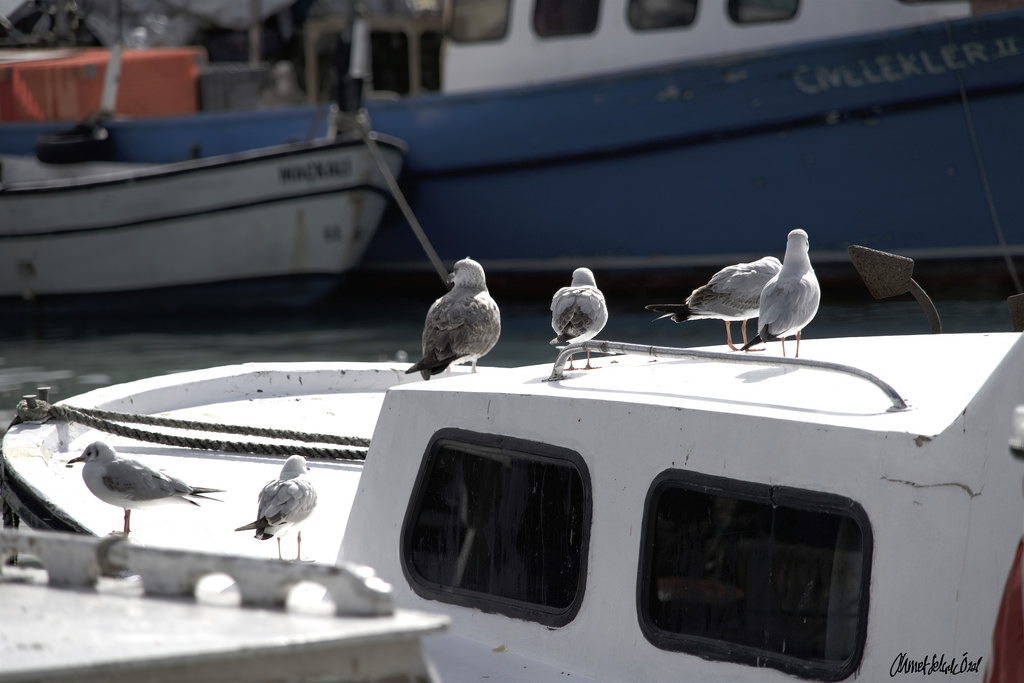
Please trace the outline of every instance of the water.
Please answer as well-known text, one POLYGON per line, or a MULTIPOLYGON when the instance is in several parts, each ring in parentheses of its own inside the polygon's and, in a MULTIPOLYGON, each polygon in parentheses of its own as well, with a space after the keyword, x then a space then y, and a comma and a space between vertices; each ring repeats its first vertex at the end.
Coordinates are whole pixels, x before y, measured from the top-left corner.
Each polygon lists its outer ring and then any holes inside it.
MULTIPOLYGON (((0 431, 11 421, 18 398, 42 385, 52 386, 52 400, 65 399, 98 387, 161 374, 250 361, 370 361, 399 359, 411 363, 418 359, 423 318, 432 296, 409 301, 344 303, 316 313, 241 317, 223 316, 185 320, 157 318, 97 319, 51 322, 6 320, 0 327, 0 431)), ((827 295, 815 319, 805 331, 804 342, 835 336, 929 333, 927 317, 911 297, 876 302, 866 295, 832 302, 827 295)), ((724 324, 719 321, 696 321, 676 325, 666 320, 652 322, 654 315, 644 310, 642 303, 611 303, 610 321, 599 339, 667 346, 698 346, 724 344, 724 324)), ((557 351, 547 343, 553 336, 547 304, 501 303, 503 322, 502 337, 482 364, 501 366, 553 362, 557 351)), ((1012 331, 1006 299, 936 300, 944 332, 1012 331)), ((739 324, 733 323, 734 339, 740 339, 739 324)))

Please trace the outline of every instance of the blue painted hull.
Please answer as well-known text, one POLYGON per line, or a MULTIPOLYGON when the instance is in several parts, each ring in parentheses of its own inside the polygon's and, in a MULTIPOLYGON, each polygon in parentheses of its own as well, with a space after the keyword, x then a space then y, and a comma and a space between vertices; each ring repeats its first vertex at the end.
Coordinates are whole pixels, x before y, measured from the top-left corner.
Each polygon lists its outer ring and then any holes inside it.
MULTIPOLYGON (((484 263, 489 274, 554 273, 564 277, 578 264, 616 273, 699 271, 704 276, 723 264, 782 252, 789 229, 806 228, 819 274, 828 262, 847 264, 846 246, 857 244, 912 256, 921 265, 977 259, 1004 269, 1006 255, 1024 257, 1024 212, 1019 169, 1024 134, 1024 12, 1018 11, 698 63, 633 71, 570 82, 469 94, 437 95, 366 103, 375 130, 406 140, 409 148, 401 184, 439 255, 449 263, 468 255, 484 263)), ((261 146, 322 131, 325 108, 301 108, 112 123, 121 158, 223 153, 233 145, 261 146)), ((393 211, 364 256, 363 270, 429 274, 430 265, 401 215, 393 211)), ((12 132, 30 146, 34 126, 0 126, 0 151, 12 151, 12 132)))
MULTIPOLYGON (((569 84, 488 93, 375 103, 371 111, 375 127, 410 141, 405 177, 417 215, 444 260, 472 255, 493 270, 570 271, 577 265, 623 271, 717 267, 743 258, 782 253, 786 233, 796 226, 808 230, 815 263, 846 262, 850 243, 907 254, 921 261, 972 258, 1002 260, 1004 252, 993 217, 997 217, 1010 253, 1024 256, 1024 204, 1020 191, 1019 153, 1024 144, 1024 13, 1017 12, 700 64, 627 73, 569 84)), ((401 222, 382 227, 364 260, 365 267, 389 268, 424 263, 419 247, 401 222)))

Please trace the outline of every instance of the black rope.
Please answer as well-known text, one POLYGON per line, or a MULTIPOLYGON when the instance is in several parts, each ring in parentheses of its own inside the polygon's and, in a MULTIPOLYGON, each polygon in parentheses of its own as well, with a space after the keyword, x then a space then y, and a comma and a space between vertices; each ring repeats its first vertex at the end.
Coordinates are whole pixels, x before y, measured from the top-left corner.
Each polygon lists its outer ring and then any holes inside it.
POLYGON ((50 405, 46 411, 51 418, 78 423, 94 429, 141 441, 181 447, 228 452, 280 456, 296 454, 311 458, 341 460, 364 460, 370 440, 362 438, 233 425, 225 425, 100 410, 50 405), (344 446, 340 448, 274 443, 257 443, 220 440, 146 431, 123 425, 122 422, 189 430, 255 436, 313 443, 330 443, 344 446))
POLYGON ((371 441, 365 438, 302 432, 272 428, 263 428, 252 426, 220 424, 130 413, 123 413, 98 409, 53 405, 49 411, 50 415, 59 419, 67 420, 66 414, 76 414, 119 423, 131 423, 170 428, 284 439, 313 443, 328 443, 346 446, 368 447, 371 441))

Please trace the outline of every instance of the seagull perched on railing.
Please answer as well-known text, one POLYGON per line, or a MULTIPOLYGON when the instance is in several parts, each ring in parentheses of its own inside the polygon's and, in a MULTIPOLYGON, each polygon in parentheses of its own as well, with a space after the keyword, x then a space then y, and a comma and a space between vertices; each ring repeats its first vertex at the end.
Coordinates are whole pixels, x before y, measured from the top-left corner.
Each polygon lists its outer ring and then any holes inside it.
POLYGON ((238 528, 234 531, 255 530, 255 539, 264 540, 277 537, 278 558, 282 560, 281 545, 281 538, 296 533, 297 549, 296 561, 301 559, 301 532, 300 525, 312 514, 317 502, 317 492, 307 475, 309 469, 306 459, 300 455, 292 455, 285 461, 278 478, 267 482, 259 493, 257 520, 238 528))
POLYGON ((802 329, 815 317, 820 301, 820 287, 810 262, 808 235, 804 230, 796 229, 789 232, 782 268, 779 273, 766 284, 762 292, 757 335, 741 348, 745 351, 755 344, 776 339, 782 340, 782 350, 785 357, 784 337, 796 335, 796 357, 799 357, 799 347, 802 329))
POLYGON ((655 320, 667 317, 677 323, 700 319, 718 319, 726 322, 727 342, 730 349, 738 350, 731 339, 731 321, 742 321, 741 330, 744 343, 747 342, 746 324, 747 320, 758 316, 762 289, 782 268, 781 262, 773 256, 766 256, 756 261, 728 266, 715 273, 707 283, 693 290, 683 304, 648 304, 645 309, 665 314, 655 320))
POLYGON ((426 381, 450 367, 465 362, 472 362, 472 372, 476 372, 476 362, 493 348, 500 336, 501 326, 499 307, 488 292, 484 270, 480 264, 468 257, 455 263, 452 274, 448 277, 454 284, 452 289, 433 303, 427 312, 422 337, 422 359, 406 370, 406 375, 418 371, 426 381))
MULTIPOLYGON (((608 318, 608 311, 603 293, 598 289, 594 275, 590 269, 581 266, 573 272, 570 286, 558 289, 553 297, 551 304, 552 320, 551 325, 557 335, 550 344, 570 344, 593 339, 606 325, 608 318)), ((590 353, 588 349, 586 369, 593 369, 590 363, 590 353)), ((574 370, 570 354, 568 370, 574 370)))
POLYGON ((81 455, 69 461, 67 466, 83 461, 82 477, 88 489, 101 501, 124 509, 124 522, 123 533, 126 537, 130 532, 130 514, 132 509, 151 507, 163 503, 175 502, 199 505, 193 498, 216 500, 204 494, 224 492, 220 489, 190 486, 181 480, 154 469, 134 459, 117 454, 112 447, 101 441, 96 441, 85 448, 81 455))

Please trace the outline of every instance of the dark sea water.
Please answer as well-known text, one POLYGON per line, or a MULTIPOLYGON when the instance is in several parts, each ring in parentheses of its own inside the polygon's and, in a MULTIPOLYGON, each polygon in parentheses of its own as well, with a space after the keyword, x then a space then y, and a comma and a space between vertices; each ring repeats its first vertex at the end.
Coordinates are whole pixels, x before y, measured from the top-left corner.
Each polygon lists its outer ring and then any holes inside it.
MULTIPOLYGON (((423 318, 435 292, 410 300, 342 302, 310 314, 226 315, 182 318, 144 317, 56 320, 0 319, 0 431, 8 425, 19 397, 42 385, 52 386, 52 400, 63 400, 94 388, 155 375, 251 361, 313 361, 418 359, 423 318)), ((919 304, 908 295, 878 302, 866 295, 834 297, 826 293, 816 318, 804 331, 803 340, 838 336, 929 333, 929 323, 919 304)), ((724 343, 724 323, 707 319, 678 324, 656 318, 638 302, 610 302, 610 320, 599 339, 667 346, 700 346, 724 343)), ((553 337, 548 306, 550 301, 504 303, 495 292, 502 311, 503 328, 500 341, 481 364, 501 366, 553 362, 557 352, 548 342, 553 337)), ((973 294, 970 299, 933 296, 945 332, 1012 331, 1006 298, 973 294)), ((739 339, 739 324, 733 324, 734 339, 739 339)))

